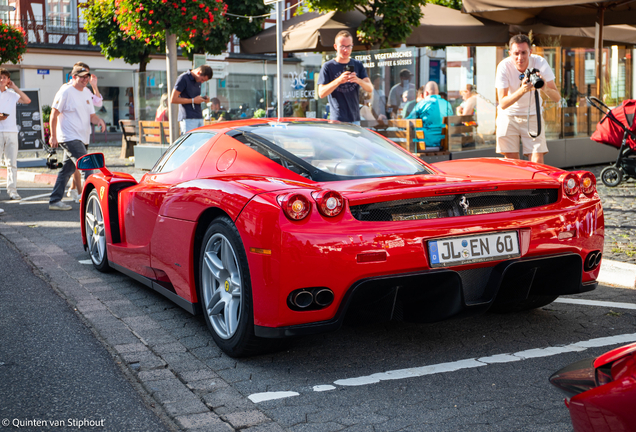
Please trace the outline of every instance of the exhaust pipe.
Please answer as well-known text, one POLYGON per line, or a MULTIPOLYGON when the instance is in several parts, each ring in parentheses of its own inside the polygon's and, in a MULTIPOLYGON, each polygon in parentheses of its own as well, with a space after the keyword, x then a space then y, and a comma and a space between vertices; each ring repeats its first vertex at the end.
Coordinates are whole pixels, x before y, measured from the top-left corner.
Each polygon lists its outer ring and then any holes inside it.
POLYGON ((601 261, 602 255, 601 251, 592 251, 594 252, 589 253, 584 262, 584 269, 585 271, 589 271, 594 269, 599 265, 601 261))
POLYGON ((313 294, 309 291, 302 290, 297 292, 293 293, 290 300, 293 305, 301 309, 304 309, 310 306, 314 300, 313 294))
POLYGON ((314 300, 315 304, 321 307, 325 307, 330 305, 334 299, 334 295, 331 290, 324 288, 326 289, 322 289, 315 293, 314 300))
POLYGON ((595 267, 599 265, 600 265, 602 257, 602 253, 599 252, 597 255, 595 262, 595 267))

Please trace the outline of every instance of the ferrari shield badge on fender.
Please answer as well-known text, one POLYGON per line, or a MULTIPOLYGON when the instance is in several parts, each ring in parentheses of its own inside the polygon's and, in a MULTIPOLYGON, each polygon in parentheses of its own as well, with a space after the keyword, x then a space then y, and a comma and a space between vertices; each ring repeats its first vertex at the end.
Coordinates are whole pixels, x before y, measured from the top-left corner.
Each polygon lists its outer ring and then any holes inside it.
POLYGON ((100 198, 100 200, 103 199, 104 191, 105 191, 105 187, 103 185, 100 189, 100 194, 99 192, 100 198))

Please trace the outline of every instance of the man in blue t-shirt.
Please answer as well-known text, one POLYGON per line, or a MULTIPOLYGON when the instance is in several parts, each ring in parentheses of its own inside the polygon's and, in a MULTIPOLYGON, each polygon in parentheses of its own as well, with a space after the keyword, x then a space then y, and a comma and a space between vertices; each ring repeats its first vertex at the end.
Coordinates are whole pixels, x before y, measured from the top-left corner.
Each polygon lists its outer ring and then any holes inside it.
MULTIPOLYGON (((445 125, 442 118, 453 115, 453 110, 451 104, 440 97, 438 85, 434 81, 429 81, 423 89, 423 94, 424 98, 419 101, 408 116, 407 119, 415 119, 420 118, 423 122, 424 138, 426 147, 439 147, 444 135, 443 132, 445 125)), ((418 96, 422 94, 422 88, 419 89, 418 96)))
POLYGON ((205 82, 212 78, 212 68, 207 65, 203 65, 193 70, 190 70, 180 75, 177 79, 171 95, 171 103, 179 105, 179 111, 178 118, 182 135, 193 129, 203 126, 203 118, 201 106, 202 102, 207 102, 209 98, 200 96, 201 92, 201 83, 205 82))
POLYGON ((328 97, 330 112, 330 119, 345 122, 360 124, 359 90, 360 86, 370 95, 373 91, 373 86, 362 63, 350 57, 353 46, 353 39, 349 31, 341 31, 336 35, 334 47, 337 52, 336 58, 327 62, 322 66, 318 82, 318 94, 320 98, 328 97))

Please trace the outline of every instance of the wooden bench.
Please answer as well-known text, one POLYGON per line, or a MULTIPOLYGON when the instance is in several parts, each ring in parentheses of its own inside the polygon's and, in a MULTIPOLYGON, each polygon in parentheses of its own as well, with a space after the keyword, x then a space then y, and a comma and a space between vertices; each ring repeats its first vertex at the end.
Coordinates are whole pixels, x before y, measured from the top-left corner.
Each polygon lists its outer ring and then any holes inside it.
POLYGON ((152 144, 164 146, 170 145, 169 138, 170 135, 169 130, 169 122, 167 121, 159 122, 161 121, 139 121, 139 130, 140 144, 152 144))
POLYGON ((135 167, 147 170, 151 169, 168 148, 170 144, 169 137, 169 122, 165 121, 161 122, 157 121, 139 121, 139 143, 135 148, 135 167))
POLYGON ((391 120, 386 120, 380 124, 378 121, 361 121, 361 126, 366 127, 393 141, 408 151, 416 154, 419 144, 423 145, 424 136, 424 132, 420 130, 415 130, 422 127, 422 119, 393 119, 391 120))
POLYGON ((476 124, 474 115, 468 116, 452 116, 444 117, 444 122, 447 126, 446 130, 447 136, 447 140, 446 149, 450 151, 460 151, 464 149, 475 148, 476 144, 475 142, 476 124))
POLYGON ((133 120, 119 120, 119 124, 122 132, 122 145, 120 157, 124 159, 134 156, 134 146, 139 143, 139 137, 138 132, 137 121, 133 120))

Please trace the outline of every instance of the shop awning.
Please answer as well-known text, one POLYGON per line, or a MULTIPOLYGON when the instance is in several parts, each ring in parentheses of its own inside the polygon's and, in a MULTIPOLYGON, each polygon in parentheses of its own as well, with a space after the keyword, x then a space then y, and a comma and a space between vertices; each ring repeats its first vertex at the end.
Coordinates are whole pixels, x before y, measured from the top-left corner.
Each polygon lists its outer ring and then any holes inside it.
MULTIPOLYGON (((555 27, 542 24, 524 26, 510 25, 510 31, 511 35, 522 33, 528 34, 532 29, 535 45, 540 46, 547 46, 551 43, 558 42, 560 47, 593 48, 595 37, 595 27, 583 27, 579 28, 559 27, 555 27)), ((605 26, 603 42, 604 46, 619 45, 631 45, 636 44, 636 28, 628 25, 605 26)))
POLYGON ((423 16, 420 20, 420 24, 406 40, 406 44, 412 46, 472 45, 505 45, 510 38, 508 26, 497 22, 471 16, 451 8, 429 3, 422 7, 423 16))
MULTIPOLYGON (((357 40, 355 36, 357 28, 366 17, 360 11, 341 12, 332 11, 325 14, 313 13, 306 13, 283 22, 283 51, 288 52, 311 52, 334 51, 335 35, 342 30, 347 30, 354 36, 354 45, 357 40)), ((252 37, 241 41, 241 50, 246 53, 257 54, 272 53, 276 52, 276 27, 273 26, 252 37)), ((353 50, 365 49, 364 47, 356 45, 353 50)))

